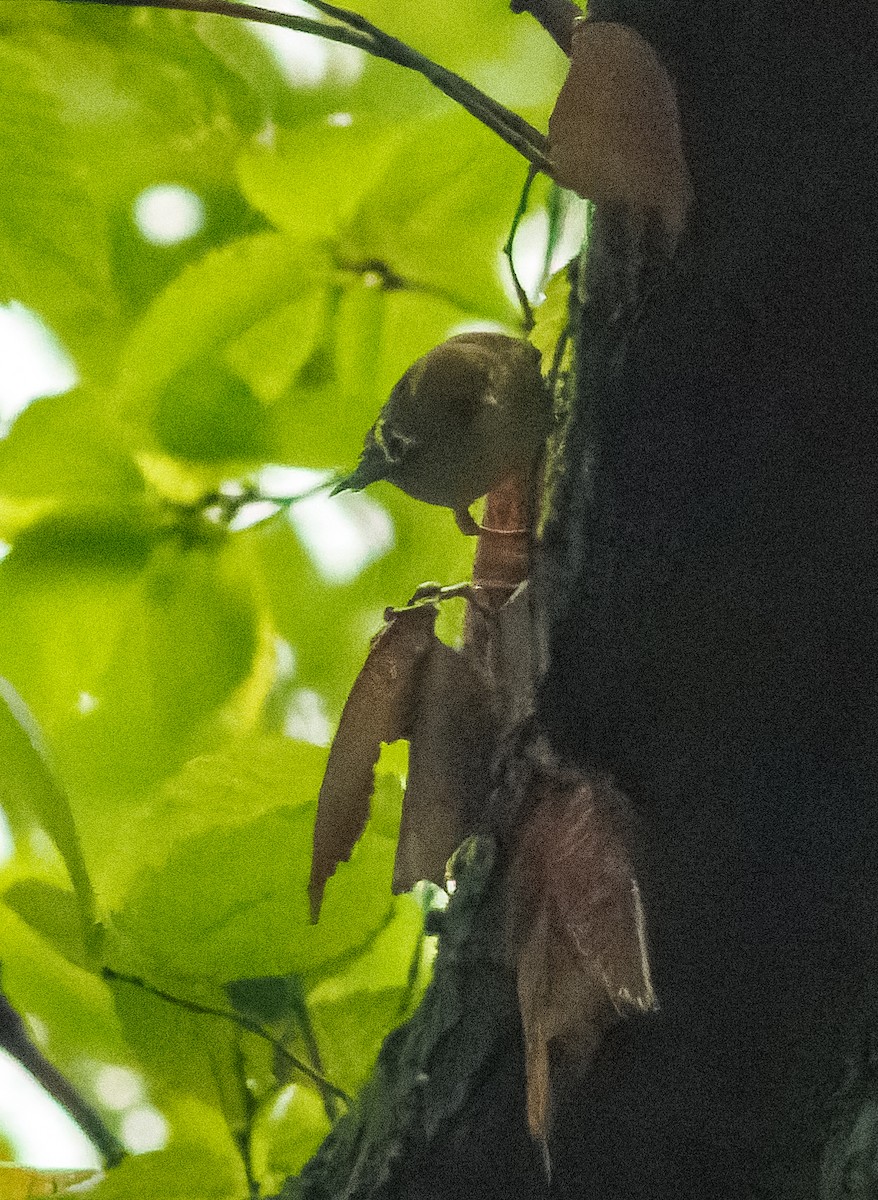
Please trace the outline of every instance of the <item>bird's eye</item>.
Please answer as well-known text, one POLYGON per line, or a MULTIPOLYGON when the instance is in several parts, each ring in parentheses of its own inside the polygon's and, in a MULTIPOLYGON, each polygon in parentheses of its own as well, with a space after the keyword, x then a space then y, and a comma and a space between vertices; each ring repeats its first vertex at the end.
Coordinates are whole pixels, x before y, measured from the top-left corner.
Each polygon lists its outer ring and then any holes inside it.
POLYGON ((413 439, 394 429, 383 428, 382 433, 382 439, 385 453, 389 461, 396 463, 400 462, 410 450, 413 443, 413 439))

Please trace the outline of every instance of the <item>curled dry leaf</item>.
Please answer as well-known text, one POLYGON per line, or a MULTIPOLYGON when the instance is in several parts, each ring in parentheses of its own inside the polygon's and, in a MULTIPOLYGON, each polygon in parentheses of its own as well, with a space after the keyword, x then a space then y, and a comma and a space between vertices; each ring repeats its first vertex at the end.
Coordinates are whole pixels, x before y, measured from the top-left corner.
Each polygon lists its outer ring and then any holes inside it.
POLYGON ((390 610, 387 623, 374 640, 365 663, 348 697, 330 753, 318 800, 309 886, 312 920, 317 920, 325 886, 340 862, 347 861, 367 822, 374 785, 374 770, 382 745, 409 735, 413 717, 417 678, 422 662, 437 641, 433 632, 438 608, 432 604, 421 604, 400 610, 390 610))
POLYGON ((515 962, 526 1058, 528 1120, 532 1135, 545 1143, 550 1119, 550 1053, 553 1046, 564 1050, 568 1058, 584 1066, 591 1058, 605 1029, 626 1010, 647 1011, 655 1006, 646 947, 642 905, 626 843, 626 800, 606 782, 571 774, 540 780, 536 806, 521 830, 510 871, 509 938, 515 962))
POLYGON ((394 892, 404 892, 424 878, 443 885, 448 859, 467 834, 480 825, 490 792, 490 766, 495 733, 485 683, 466 654, 435 640, 419 674, 410 739, 409 771, 394 872, 394 892))
POLYGON ((657 212, 674 245, 678 240, 693 193, 683 151, 680 121, 676 95, 668 73, 650 44, 635 30, 617 22, 577 21, 573 34, 570 69, 549 122, 550 154, 557 182, 585 198, 640 213, 657 212))

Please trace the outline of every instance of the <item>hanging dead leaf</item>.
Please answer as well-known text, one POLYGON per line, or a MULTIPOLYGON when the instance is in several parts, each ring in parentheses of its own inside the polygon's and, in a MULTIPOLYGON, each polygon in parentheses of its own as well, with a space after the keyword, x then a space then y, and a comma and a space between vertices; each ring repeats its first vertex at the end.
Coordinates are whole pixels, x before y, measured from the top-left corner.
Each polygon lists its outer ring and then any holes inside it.
POLYGON ((582 1066, 589 1062, 606 1028, 627 1009, 646 1011, 656 1006, 645 941, 644 919, 637 882, 626 845, 628 822, 625 799, 606 781, 591 781, 571 772, 539 780, 537 803, 521 831, 510 870, 509 937, 514 957, 525 1044, 529 1126, 534 1137, 546 1142, 550 1117, 550 1052, 553 1044, 582 1066))
POLYGON ((365 826, 374 785, 374 771, 381 745, 409 735, 413 716, 416 681, 423 659, 437 642, 434 632, 437 609, 434 604, 420 604, 401 610, 389 610, 387 623, 373 641, 367 658, 347 700, 330 753, 319 795, 314 834, 309 892, 312 920, 318 920, 325 885, 341 861, 347 861, 365 826))
POLYGON ((640 213, 657 212, 674 245, 679 238, 693 193, 683 150, 679 112, 675 92, 667 71, 651 45, 637 31, 621 23, 586 20, 576 22, 573 34, 570 69, 549 122, 550 153, 556 181, 585 198, 640 213))
POLYGON ((392 885, 396 893, 409 890, 419 879, 444 884, 447 861, 462 839, 482 824, 491 786, 490 770, 494 739, 494 730, 486 684, 471 663, 466 651, 457 651, 435 640, 419 674, 410 741, 409 770, 392 885))

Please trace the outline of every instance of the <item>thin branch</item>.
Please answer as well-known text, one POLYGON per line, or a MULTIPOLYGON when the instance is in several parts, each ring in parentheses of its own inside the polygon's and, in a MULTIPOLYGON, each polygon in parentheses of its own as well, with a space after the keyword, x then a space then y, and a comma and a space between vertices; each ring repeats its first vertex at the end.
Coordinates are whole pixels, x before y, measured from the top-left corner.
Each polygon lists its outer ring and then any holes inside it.
POLYGON ((525 141, 538 149, 546 150, 546 142, 542 134, 517 114, 502 105, 460 76, 437 64, 398 39, 385 33, 357 13, 334 6, 322 0, 308 0, 312 7, 369 35, 375 40, 376 47, 371 53, 422 74, 449 97, 460 103, 481 120, 480 112, 491 113, 525 141))
POLYGON ((340 1099, 350 1108, 353 1103, 352 1098, 345 1092, 290 1052, 282 1041, 274 1036, 260 1024, 241 1013, 215 1008, 182 998, 155 987, 141 978, 117 972, 109 968, 104 968, 101 973, 105 980, 127 983, 183 1009, 201 1015, 217 1017, 243 1029, 268 1042, 285 1060, 290 1066, 311 1080, 322 1091, 327 1092, 340 1099))
POLYGON ((101 1116, 29 1039, 22 1019, 0 992, 0 1047, 19 1062, 80 1128, 98 1151, 107 1167, 118 1165, 126 1155, 124 1147, 107 1126, 101 1116))
POLYGON ((503 253, 508 263, 515 291, 522 309, 523 325, 526 335, 534 328, 534 318, 533 311, 530 301, 517 273, 514 260, 514 245, 516 234, 526 211, 532 185, 537 172, 535 167, 531 166, 526 179, 506 242, 503 248, 503 253))
POLYGON ((510 0, 510 8, 513 13, 529 12, 537 19, 568 57, 571 55, 573 27, 575 20, 583 17, 583 13, 572 0, 510 0))
MULTIPOLYGON (((299 982, 297 978, 291 978, 292 987, 290 989, 293 1009, 311 1064, 315 1071, 323 1075, 323 1068, 319 1045, 310 1017, 307 1004, 299 982)), ((335 1098, 329 1091, 323 1090, 322 1097, 325 1111, 330 1123, 334 1124, 338 1116, 335 1098)))
POLYGON ((312 6, 339 23, 335 24, 283 13, 230 0, 58 0, 59 3, 87 3, 107 6, 155 8, 225 16, 285 28, 354 46, 372 55, 418 72, 508 143, 539 170, 549 170, 547 139, 536 128, 460 76, 434 62, 399 40, 387 34, 358 14, 319 0, 309 0, 312 6))

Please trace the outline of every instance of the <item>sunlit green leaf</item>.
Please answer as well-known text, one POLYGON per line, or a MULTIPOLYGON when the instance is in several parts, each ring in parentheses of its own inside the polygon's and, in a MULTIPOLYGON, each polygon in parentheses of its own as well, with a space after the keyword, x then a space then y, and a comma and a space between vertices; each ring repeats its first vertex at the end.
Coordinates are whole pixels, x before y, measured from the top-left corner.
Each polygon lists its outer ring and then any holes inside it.
POLYGON ((142 491, 143 482, 126 450, 122 428, 113 418, 104 398, 82 389, 68 394, 41 399, 30 405, 16 420, 9 434, 0 444, 0 512, 5 505, 9 512, 7 529, 0 528, 8 536, 19 523, 21 510, 34 501, 82 505, 94 504, 96 497, 124 500, 142 491))
MULTIPOLYGON (((222 541, 187 545, 184 528, 169 529, 138 510, 83 513, 48 519, 22 534, 12 554, 0 565, 0 667, 31 704, 55 752, 62 776, 78 798, 78 819, 92 822, 81 804, 83 792, 144 791, 157 779, 169 774, 193 751, 201 724, 248 678, 257 648, 256 616, 249 587, 222 541)), ((101 822, 94 812, 94 834, 99 836, 101 822)))
POLYGON ((194 1108, 190 1112, 190 1127, 187 1138, 171 1144, 165 1149, 129 1157, 118 1166, 107 1172, 103 1179, 88 1194, 98 1200, 245 1200, 249 1193, 243 1163, 231 1143, 223 1146, 218 1138, 211 1144, 199 1144, 197 1139, 199 1131, 194 1118, 197 1112, 194 1108))
POLYGON ((127 1043, 161 1095, 169 1091, 191 1098, 222 1115, 231 1130, 240 1134, 246 1124, 246 1085, 240 1074, 238 1045, 239 1031, 230 1021, 190 1011, 148 992, 134 984, 114 980, 110 985, 116 1009, 127 1043))
MULTIPOLYGON (((241 336, 229 343, 225 351, 225 360, 241 379, 245 380, 264 404, 271 405, 290 389, 312 354, 325 325, 328 299, 327 289, 315 288, 288 304, 279 307, 249 327, 241 336)), ((275 429, 274 444, 282 443, 275 429)))
POLYGON ((129 1060, 107 986, 94 975, 79 969, 64 958, 5 904, 0 901, 0 946, 2 950, 2 983, 4 992, 18 1012, 25 1016, 27 1026, 37 1044, 87 1097, 94 1099, 94 1069, 97 1062, 125 1063, 129 1060))
POLYGON ((279 234, 267 233, 247 238, 212 252, 199 262, 187 268, 155 302, 134 331, 123 355, 123 378, 131 400, 154 394, 187 364, 244 332, 255 322, 305 292, 326 276, 325 260, 316 249, 304 243, 296 243, 279 234))
POLYGON ((73 6, 64 32, 39 26, 16 38, 42 85, 58 100, 72 149, 76 151, 93 197, 104 202, 132 201, 139 189, 152 183, 176 180, 198 184, 224 176, 244 137, 257 130, 266 115, 262 101, 237 72, 229 70, 197 34, 192 17, 185 13, 106 11, 97 6, 73 6), (121 141, 138 152, 119 154, 121 141))
MULTIPOLYGON (((136 884, 141 887, 144 877, 154 877, 167 866, 175 852, 213 832, 234 835, 239 828, 278 809, 285 812, 301 810, 305 821, 308 807, 315 798, 326 760, 326 752, 309 744, 275 736, 232 741, 219 752, 195 758, 138 803, 114 852, 111 877, 105 883, 109 903, 120 908, 136 884)), ((262 971, 247 974, 279 974, 284 972, 262 971)))
POLYGON ((370 1073, 384 1038, 407 1014, 407 992, 403 987, 379 990, 371 989, 345 995, 336 1002, 317 1005, 312 1009, 312 1019, 316 1035, 323 1050, 324 1070, 333 1081, 354 1094, 362 1087, 370 1073))
POLYGON ((210 14, 200 14, 194 17, 186 15, 195 34, 225 68, 244 81, 252 94, 260 99, 266 112, 282 124, 293 123, 306 107, 307 99, 296 94, 281 70, 277 58, 251 28, 239 21, 226 19, 210 14))
POLYGON ((514 311, 499 282, 498 255, 509 229, 526 172, 517 154, 465 114, 456 113, 422 124, 408 142, 398 150, 381 181, 365 196, 341 243, 342 254, 354 261, 375 261, 386 264, 396 274, 433 293, 447 298, 469 313, 502 321, 514 320, 514 311))
POLYGON ((567 267, 555 273, 546 285, 544 300, 535 311, 535 325, 529 336, 529 340, 541 352, 543 373, 547 375, 553 365, 554 354, 559 340, 566 330, 569 320, 568 309, 571 285, 567 267))
POLYGON ((363 199, 380 181, 404 136, 399 128, 377 119, 338 124, 321 123, 297 128, 283 138, 281 150, 258 146, 249 149, 239 158, 238 173, 243 191, 253 205, 261 211, 279 228, 300 239, 334 239, 343 231, 363 199))
POLYGON ((60 103, 46 83, 33 34, 18 40, 3 39, 0 43, 0 166, 4 182, 4 201, 0 215, 0 256, 3 262, 0 300, 17 299, 37 310, 71 346, 90 341, 94 329, 112 323, 114 308, 105 243, 103 215, 92 207, 84 180, 84 165, 73 155, 60 103))
POLYGON ((73 964, 88 969, 89 964, 82 934, 82 924, 75 894, 39 879, 20 879, 3 893, 4 902, 61 955, 73 964))
POLYGON ((257 1113, 253 1126, 252 1141, 253 1168, 265 1190, 270 1194, 279 1190, 287 1176, 298 1173, 329 1131, 330 1126, 321 1097, 313 1087, 298 1083, 288 1085, 264 1102, 257 1113))
POLYGON ((111 655, 141 570, 145 567, 152 543, 140 513, 97 510, 82 524, 70 513, 43 521, 21 536, 19 546, 0 565, 0 674, 6 675, 28 701, 50 741, 59 722, 75 711, 81 694, 94 695, 111 655), (65 570, 67 551, 75 552, 65 570))
POLYGON ((79 903, 86 944, 93 945, 95 914, 94 897, 68 799, 51 770, 40 732, 21 698, 5 679, 0 679, 0 775, 4 801, 18 807, 30 807, 47 833, 52 837, 65 862, 79 903))
POLYGON ((313 747, 291 753, 280 740, 255 747, 251 760, 240 754, 204 760, 203 769, 194 763, 188 778, 201 780, 192 802, 216 812, 228 811, 229 797, 235 797, 235 820, 213 821, 205 831, 180 840, 162 865, 142 872, 114 918, 120 934, 167 972, 203 976, 220 982, 249 977, 313 971, 360 948, 388 922, 395 906, 390 889, 395 842, 368 828, 350 863, 342 865, 329 887, 319 926, 310 924, 307 892, 313 824, 324 756, 313 747), (203 882, 195 895, 190 887, 193 877, 203 882))

